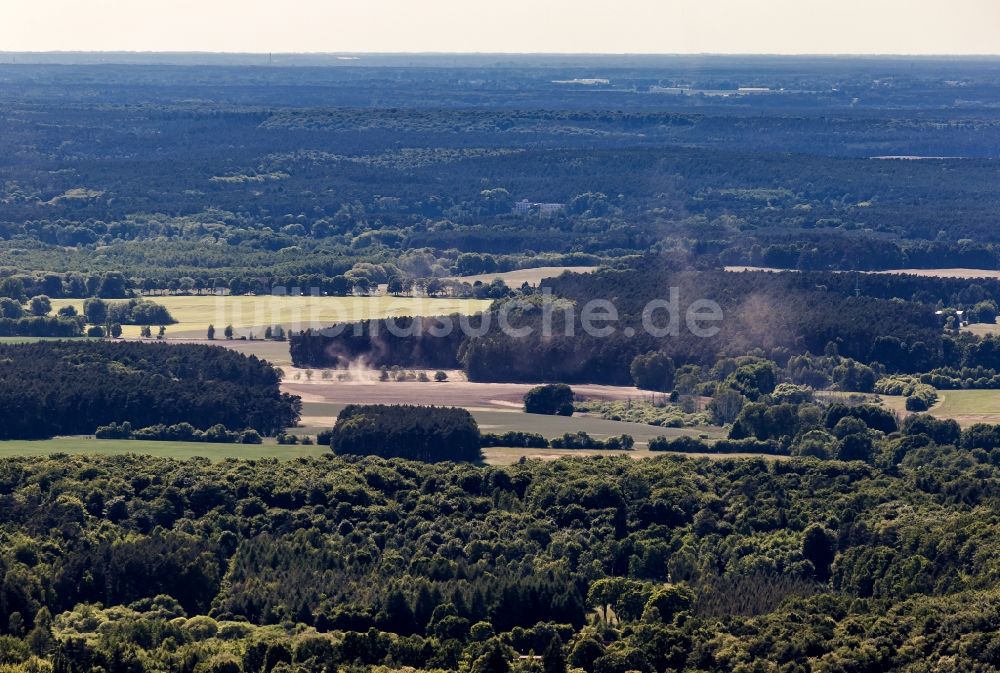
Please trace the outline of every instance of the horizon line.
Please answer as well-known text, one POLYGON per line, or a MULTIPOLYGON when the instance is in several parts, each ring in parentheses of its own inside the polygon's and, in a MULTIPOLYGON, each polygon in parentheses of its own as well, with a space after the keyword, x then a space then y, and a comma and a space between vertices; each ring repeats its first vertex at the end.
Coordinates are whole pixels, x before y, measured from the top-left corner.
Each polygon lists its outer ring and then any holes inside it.
POLYGON ((520 51, 224 51, 202 50, 138 50, 116 49, 88 50, 74 49, 40 50, 0 50, 1 55, 175 55, 260 56, 336 56, 340 55, 361 56, 614 56, 633 57, 637 56, 666 57, 691 56, 728 57, 860 57, 883 58, 1000 58, 1000 52, 936 52, 932 53, 882 52, 668 52, 604 52, 520 51))

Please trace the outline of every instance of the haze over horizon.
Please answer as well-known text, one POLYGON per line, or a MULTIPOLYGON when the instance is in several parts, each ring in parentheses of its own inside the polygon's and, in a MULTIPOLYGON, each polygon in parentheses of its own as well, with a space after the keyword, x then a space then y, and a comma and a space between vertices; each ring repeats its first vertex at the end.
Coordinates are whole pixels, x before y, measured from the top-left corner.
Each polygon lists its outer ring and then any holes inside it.
POLYGON ((478 0, 432 0, 418 4, 404 0, 368 0, 354 3, 295 0, 281 4, 259 0, 175 0, 169 4, 147 0, 8 0, 0 14, 0 49, 9 52, 79 51, 84 52, 348 53, 728 54, 991 55, 1000 52, 996 36, 1000 26, 1000 4, 987 0, 955 0, 949 4, 921 5, 902 0, 621 0, 614 5, 596 0, 548 0, 543 3, 520 0, 497 3, 478 0))

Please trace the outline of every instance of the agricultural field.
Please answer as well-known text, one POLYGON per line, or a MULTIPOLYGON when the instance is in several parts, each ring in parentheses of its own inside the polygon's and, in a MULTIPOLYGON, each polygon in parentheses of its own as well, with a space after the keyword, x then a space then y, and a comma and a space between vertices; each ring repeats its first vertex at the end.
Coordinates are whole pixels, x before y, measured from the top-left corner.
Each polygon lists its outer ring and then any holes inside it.
POLYGON ((939 393, 939 402, 929 411, 933 415, 940 418, 950 418, 956 420, 963 427, 977 423, 1000 424, 1000 390, 943 390, 939 393))
MULTIPOLYGON (((203 339, 210 324, 215 325, 218 340, 222 338, 225 325, 233 325, 237 337, 253 335, 258 338, 262 337, 267 326, 281 325, 287 331, 326 326, 337 323, 399 316, 463 314, 475 314, 487 309, 490 303, 486 300, 380 296, 362 297, 307 297, 199 295, 181 296, 172 295, 148 297, 153 301, 166 307, 178 323, 167 326, 165 337, 169 339, 203 339)), ((53 312, 67 305, 72 305, 82 312, 83 299, 53 299, 53 312)), ((124 326, 123 336, 131 338, 139 338, 140 326, 124 326)))
POLYGON ((258 445, 134 440, 102 440, 89 437, 58 437, 46 440, 16 440, 0 441, 0 457, 25 456, 41 456, 55 454, 115 455, 138 454, 167 458, 183 459, 202 457, 215 461, 231 458, 260 459, 265 458, 288 459, 320 455, 328 451, 327 447, 292 445, 279 445, 273 442, 258 445))
MULTIPOLYGON (((168 442, 133 440, 99 440, 88 437, 62 437, 47 440, 27 441, 0 441, 0 458, 23 456, 36 457, 58 455, 142 455, 183 460, 195 458, 206 458, 214 462, 235 459, 255 460, 260 459, 288 460, 326 455, 331 451, 327 446, 278 445, 273 443, 260 445, 218 444, 191 442, 168 442)), ((754 457, 769 459, 786 459, 782 456, 764 456, 744 454, 682 454, 651 452, 642 447, 629 451, 578 450, 564 449, 536 449, 492 447, 483 449, 484 463, 490 465, 512 465, 522 458, 546 460, 575 456, 624 455, 637 459, 671 455, 683 455, 693 457, 703 457, 713 460, 729 458, 754 457)))
MULTIPOLYGON (((448 370, 449 380, 445 382, 381 382, 377 380, 378 372, 367 370, 353 374, 364 379, 351 381, 337 381, 321 380, 319 371, 311 382, 286 379, 282 386, 282 391, 302 397, 303 401, 342 404, 356 403, 377 404, 411 404, 417 401, 422 404, 516 411, 521 409, 524 395, 535 385, 515 383, 476 383, 457 379, 458 372, 448 370)), ((633 387, 586 384, 572 386, 575 395, 589 399, 606 400, 648 399, 652 394, 633 387)), ((286 372, 300 373, 304 370, 290 369, 286 372)))
MULTIPOLYGON (((928 412, 938 418, 955 420, 963 427, 979 423, 1000 424, 1000 390, 939 390, 937 403, 928 412)), ((881 395, 878 397, 882 404, 902 418, 909 414, 905 409, 905 396, 881 395)))
MULTIPOLYGON (((515 430, 540 434, 549 439, 581 431, 601 439, 616 435, 630 434, 640 446, 657 436, 705 435, 715 439, 723 434, 719 427, 664 428, 651 425, 608 420, 589 415, 576 415, 568 417, 528 414, 522 412, 523 397, 533 386, 529 384, 480 383, 457 380, 455 372, 449 372, 449 382, 378 382, 369 371, 370 379, 365 381, 284 380, 281 391, 300 396, 303 401, 302 426, 296 434, 313 434, 331 427, 338 413, 347 404, 418 404, 462 407, 470 411, 483 432, 502 433, 515 430)), ((650 393, 633 387, 600 385, 573 385, 573 391, 580 398, 609 401, 649 399, 650 393)))
MULTIPOLYGON (((567 433, 585 432, 598 439, 624 434, 630 434, 640 448, 653 438, 659 436, 675 437, 684 435, 695 436, 705 435, 714 440, 724 435, 721 427, 680 428, 663 428, 650 425, 607 420, 588 416, 577 415, 568 417, 528 414, 514 409, 467 407, 483 432, 500 433, 511 431, 520 431, 540 434, 550 439, 562 436, 567 433)), ((301 427, 289 431, 298 434, 314 435, 322 430, 331 428, 344 403, 304 402, 301 427)))
POLYGON ((580 273, 591 273, 600 268, 595 266, 547 266, 543 267, 529 268, 499 273, 474 275, 458 277, 453 279, 473 284, 477 282, 489 283, 494 279, 499 278, 512 288, 518 288, 526 282, 532 286, 536 286, 544 279, 558 276, 565 272, 580 273))
MULTIPOLYGON (((1000 270, 994 270, 963 268, 901 268, 870 271, 864 271, 860 273, 877 274, 898 274, 937 278, 966 279, 1000 279, 1000 270)), ((725 270, 731 272, 757 271, 772 272, 799 271, 795 269, 791 269, 740 265, 738 266, 726 266, 725 270)))
MULTIPOLYGON (((33 343, 43 341, 54 341, 65 340, 60 337, 30 337, 14 336, 12 337, 0 337, 0 344, 18 344, 33 343)), ((89 337, 78 337, 73 340, 85 340, 89 337)))

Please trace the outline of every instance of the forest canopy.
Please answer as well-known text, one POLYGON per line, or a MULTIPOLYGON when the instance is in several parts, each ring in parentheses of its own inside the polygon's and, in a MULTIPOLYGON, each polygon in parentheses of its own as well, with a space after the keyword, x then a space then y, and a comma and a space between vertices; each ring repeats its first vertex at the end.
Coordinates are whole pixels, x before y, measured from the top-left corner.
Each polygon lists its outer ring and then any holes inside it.
POLYGON ((991 457, 922 440, 893 472, 856 462, 599 458, 532 461, 507 467, 343 457, 287 461, 177 461, 139 456, 1 459, 0 531, 12 541, 0 554, 0 588, 5 611, 0 640, 14 663, 40 657, 67 671, 152 671, 228 664, 227 670, 260 673, 272 662, 312 673, 338 666, 464 670, 489 652, 500 670, 530 670, 518 656, 542 652, 556 671, 570 666, 592 673, 680 670, 728 673, 764 658, 778 665, 851 670, 870 639, 887 638, 894 644, 877 655, 883 670, 920 670, 927 662, 956 661, 969 668, 987 667, 990 650, 973 644, 990 638, 1000 611, 996 565, 982 559, 997 547, 997 469, 991 457))
POLYGON ((236 432, 249 428, 270 436, 298 422, 300 400, 279 391, 279 373, 270 363, 223 348, 194 345, 174 345, 131 342, 82 342, 64 341, 0 346, 0 439, 30 439, 66 435, 93 434, 99 426, 128 421, 135 428, 164 424, 189 423, 202 431, 218 424, 236 432))

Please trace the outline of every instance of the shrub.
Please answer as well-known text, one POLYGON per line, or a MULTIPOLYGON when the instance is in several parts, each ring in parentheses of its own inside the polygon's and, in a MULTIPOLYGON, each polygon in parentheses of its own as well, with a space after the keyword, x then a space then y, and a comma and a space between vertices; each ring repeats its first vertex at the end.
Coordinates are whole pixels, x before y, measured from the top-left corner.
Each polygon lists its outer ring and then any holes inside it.
POLYGON ((509 431, 503 434, 489 433, 483 433, 481 436, 481 447, 487 447, 535 448, 549 448, 549 442, 545 437, 539 434, 519 431, 509 431))
POLYGON ((581 431, 574 433, 567 433, 550 441, 551 448, 566 449, 621 450, 631 450, 634 445, 634 439, 629 435, 614 436, 604 440, 594 438, 585 432, 581 431))
POLYGON ((173 425, 158 424, 134 430, 128 420, 119 425, 115 423, 98 427, 95 431, 95 437, 99 439, 129 439, 153 441, 185 441, 194 442, 260 444, 262 440, 258 432, 252 429, 236 432, 229 431, 223 424, 217 424, 203 431, 186 422, 173 425))
POLYGON ((909 411, 925 411, 931 408, 937 401, 938 396, 936 390, 930 385, 920 383, 915 385, 906 400, 906 409, 909 411))

